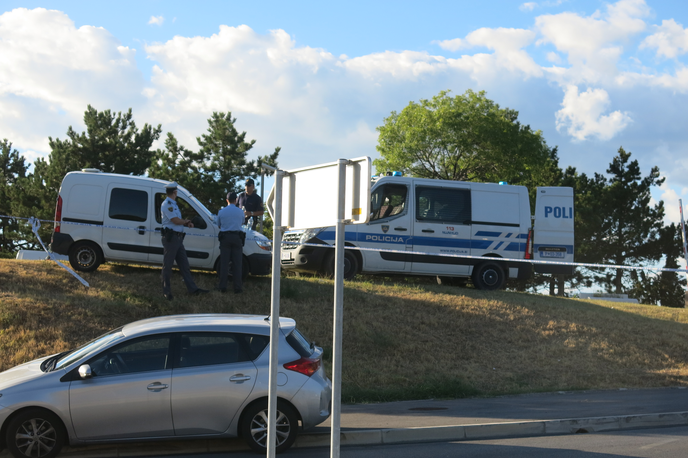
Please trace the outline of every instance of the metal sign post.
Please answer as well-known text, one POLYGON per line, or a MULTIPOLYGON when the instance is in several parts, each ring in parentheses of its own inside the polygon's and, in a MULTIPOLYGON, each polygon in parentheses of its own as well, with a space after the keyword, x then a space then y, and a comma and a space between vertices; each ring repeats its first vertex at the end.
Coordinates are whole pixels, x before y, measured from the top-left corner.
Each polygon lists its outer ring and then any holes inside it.
POLYGON ((333 333, 332 401, 331 428, 331 458, 340 458, 340 430, 341 408, 341 373, 343 317, 343 295, 344 287, 343 283, 344 263, 345 218, 346 178, 346 160, 340 159, 338 163, 338 210, 336 224, 335 255, 334 302, 333 333))
MULTIPOLYGON (((679 201, 680 213, 681 233, 683 242, 683 246, 684 258, 687 264, 687 270, 688 268, 688 252, 686 235, 686 231, 684 221, 682 200, 680 198, 679 201)), ((688 270, 686 273, 687 280, 688 278, 688 270)))
POLYGON ((275 199, 277 204, 273 222, 272 273, 270 328, 269 381, 268 404, 268 432, 266 445, 268 458, 275 458, 276 452, 276 434, 277 400, 278 355, 279 337, 280 288, 282 228, 281 223, 282 180, 284 172, 275 169, 275 199))

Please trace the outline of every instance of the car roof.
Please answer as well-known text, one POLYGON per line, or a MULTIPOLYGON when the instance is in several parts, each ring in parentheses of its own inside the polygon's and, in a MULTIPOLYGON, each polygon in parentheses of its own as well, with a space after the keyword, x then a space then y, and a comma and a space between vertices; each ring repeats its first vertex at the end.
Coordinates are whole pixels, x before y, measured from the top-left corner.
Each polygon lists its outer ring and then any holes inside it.
MULTIPOLYGON (((175 332, 187 331, 194 332, 228 332, 228 331, 266 335, 270 335, 270 321, 268 316, 262 315, 216 314, 188 314, 184 315, 175 315, 156 317, 129 323, 122 328, 122 332, 126 337, 130 337, 152 333, 175 332)), ((285 334, 288 334, 297 326, 292 318, 280 317, 280 327, 285 334)))

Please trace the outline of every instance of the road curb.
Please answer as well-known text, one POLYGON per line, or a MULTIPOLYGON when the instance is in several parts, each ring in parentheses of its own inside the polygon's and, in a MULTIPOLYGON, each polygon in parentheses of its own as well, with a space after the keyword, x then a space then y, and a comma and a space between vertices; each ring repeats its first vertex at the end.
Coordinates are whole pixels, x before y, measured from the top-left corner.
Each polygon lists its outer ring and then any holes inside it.
MULTIPOLYGON (((678 412, 549 420, 535 420, 531 421, 405 428, 388 428, 341 431, 340 442, 341 446, 361 446, 429 442, 462 441, 511 437, 526 437, 614 431, 648 428, 676 426, 688 426, 688 411, 678 412)), ((242 439, 214 439, 212 440, 164 441, 65 448, 59 456, 75 458, 97 458, 148 456, 199 453, 249 451, 242 439)), ((294 448, 330 447, 330 432, 321 433, 303 433, 298 436, 294 448)), ((10 455, 6 451, 2 451, 0 458, 10 455)))
MULTIPOLYGON (((521 437, 570 434, 613 431, 634 429, 688 425, 688 411, 680 412, 567 419, 555 420, 537 420, 531 421, 431 427, 376 429, 345 431, 341 432, 341 445, 377 445, 419 442, 475 440, 508 437, 521 437)), ((330 445, 330 433, 304 433, 297 438, 295 447, 314 447, 330 445)))

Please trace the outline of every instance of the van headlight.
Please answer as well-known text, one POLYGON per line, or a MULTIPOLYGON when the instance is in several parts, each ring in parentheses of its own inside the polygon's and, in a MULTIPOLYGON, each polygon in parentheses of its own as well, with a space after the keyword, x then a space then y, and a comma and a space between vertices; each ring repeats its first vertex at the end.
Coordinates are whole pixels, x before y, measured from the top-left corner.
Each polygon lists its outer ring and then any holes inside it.
POLYGON ((304 244, 306 243, 311 239, 317 236, 325 230, 326 228, 322 227, 324 228, 313 228, 305 230, 301 235, 299 242, 300 244, 304 244))
POLYGON ((257 243, 258 247, 266 251, 271 251, 272 245, 271 241, 267 240, 256 240, 256 245, 257 243))

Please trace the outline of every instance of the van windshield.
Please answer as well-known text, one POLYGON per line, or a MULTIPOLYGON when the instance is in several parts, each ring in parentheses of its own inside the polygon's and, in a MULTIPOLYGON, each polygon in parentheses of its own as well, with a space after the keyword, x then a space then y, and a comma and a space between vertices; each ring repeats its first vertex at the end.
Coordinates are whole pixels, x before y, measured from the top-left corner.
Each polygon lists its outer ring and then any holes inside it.
POLYGON ((187 190, 181 186, 179 186, 179 187, 188 198, 190 200, 198 206, 206 215, 212 219, 213 213, 208 210, 204 204, 203 204, 194 196, 187 190))

